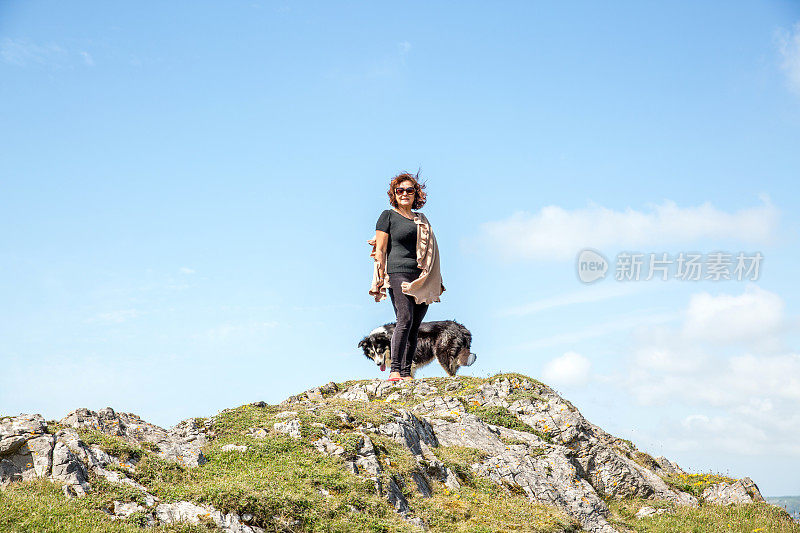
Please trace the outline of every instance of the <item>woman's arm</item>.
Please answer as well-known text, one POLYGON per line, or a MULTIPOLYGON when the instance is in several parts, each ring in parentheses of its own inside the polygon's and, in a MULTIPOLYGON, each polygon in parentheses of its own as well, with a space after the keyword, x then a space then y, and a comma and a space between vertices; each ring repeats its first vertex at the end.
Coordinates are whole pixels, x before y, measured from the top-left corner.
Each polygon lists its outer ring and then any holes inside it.
POLYGON ((375 241, 375 248, 376 246, 374 257, 379 264, 379 271, 382 276, 385 271, 385 265, 386 251, 388 244, 389 234, 380 230, 376 230, 375 241))

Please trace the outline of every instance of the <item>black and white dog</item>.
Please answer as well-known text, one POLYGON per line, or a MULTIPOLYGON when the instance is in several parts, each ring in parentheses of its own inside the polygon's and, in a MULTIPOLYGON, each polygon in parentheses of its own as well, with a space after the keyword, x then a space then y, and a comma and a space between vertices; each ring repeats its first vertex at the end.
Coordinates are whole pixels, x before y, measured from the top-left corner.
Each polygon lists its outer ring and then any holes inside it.
MULTIPOLYGON (((419 327, 417 346, 412 363, 411 371, 412 377, 418 369, 427 365, 436 358, 449 376, 455 376, 459 367, 472 365, 476 359, 476 355, 470 351, 472 337, 470 331, 462 325, 452 320, 422 322, 419 327)), ((365 356, 374 362, 384 371, 387 365, 391 366, 391 340, 397 323, 388 323, 375 329, 358 343, 358 347, 362 348, 365 356)))

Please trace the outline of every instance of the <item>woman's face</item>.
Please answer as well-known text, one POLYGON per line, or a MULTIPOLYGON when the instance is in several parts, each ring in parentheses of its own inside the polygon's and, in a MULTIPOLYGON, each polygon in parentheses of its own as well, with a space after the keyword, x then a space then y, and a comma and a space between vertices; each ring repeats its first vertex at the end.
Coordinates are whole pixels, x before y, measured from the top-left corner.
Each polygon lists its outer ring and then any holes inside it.
POLYGON ((411 209, 415 198, 414 185, 412 181, 408 180, 399 183, 395 188, 395 197, 399 207, 406 207, 411 209), (402 194, 397 194, 399 189, 403 189, 402 194))

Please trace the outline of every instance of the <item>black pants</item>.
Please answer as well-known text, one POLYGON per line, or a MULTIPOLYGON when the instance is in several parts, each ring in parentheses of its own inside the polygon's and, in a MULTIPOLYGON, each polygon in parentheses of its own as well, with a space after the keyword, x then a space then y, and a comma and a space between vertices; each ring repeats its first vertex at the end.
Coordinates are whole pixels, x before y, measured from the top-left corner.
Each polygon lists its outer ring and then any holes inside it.
POLYGON ((419 327, 427 311, 428 304, 417 304, 414 297, 403 293, 401 289, 401 283, 405 281, 409 282, 418 278, 422 271, 414 273, 389 273, 390 287, 388 291, 396 316, 396 326, 391 339, 391 372, 399 372, 401 376, 410 376, 413 357, 416 350, 419 327))

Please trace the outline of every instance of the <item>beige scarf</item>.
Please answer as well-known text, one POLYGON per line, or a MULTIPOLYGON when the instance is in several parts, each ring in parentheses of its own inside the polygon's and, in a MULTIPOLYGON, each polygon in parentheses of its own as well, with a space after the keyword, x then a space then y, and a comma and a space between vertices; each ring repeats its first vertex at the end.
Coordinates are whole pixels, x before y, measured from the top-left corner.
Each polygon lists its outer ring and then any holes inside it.
MULTIPOLYGON (((401 289, 403 293, 413 296, 417 304, 423 303, 428 304, 435 302, 441 302, 439 296, 446 290, 442 282, 440 268, 438 247, 435 236, 425 215, 421 213, 415 213, 414 221, 417 225, 417 245, 416 249, 417 265, 423 271, 418 278, 410 282, 401 282, 401 289)), ((374 237, 367 241, 374 247, 370 255, 374 260, 373 277, 369 294, 374 297, 376 302, 380 302, 387 296, 386 291, 390 287, 389 276, 386 272, 386 265, 383 265, 383 278, 379 273, 379 265, 376 255, 376 241, 374 237)))

